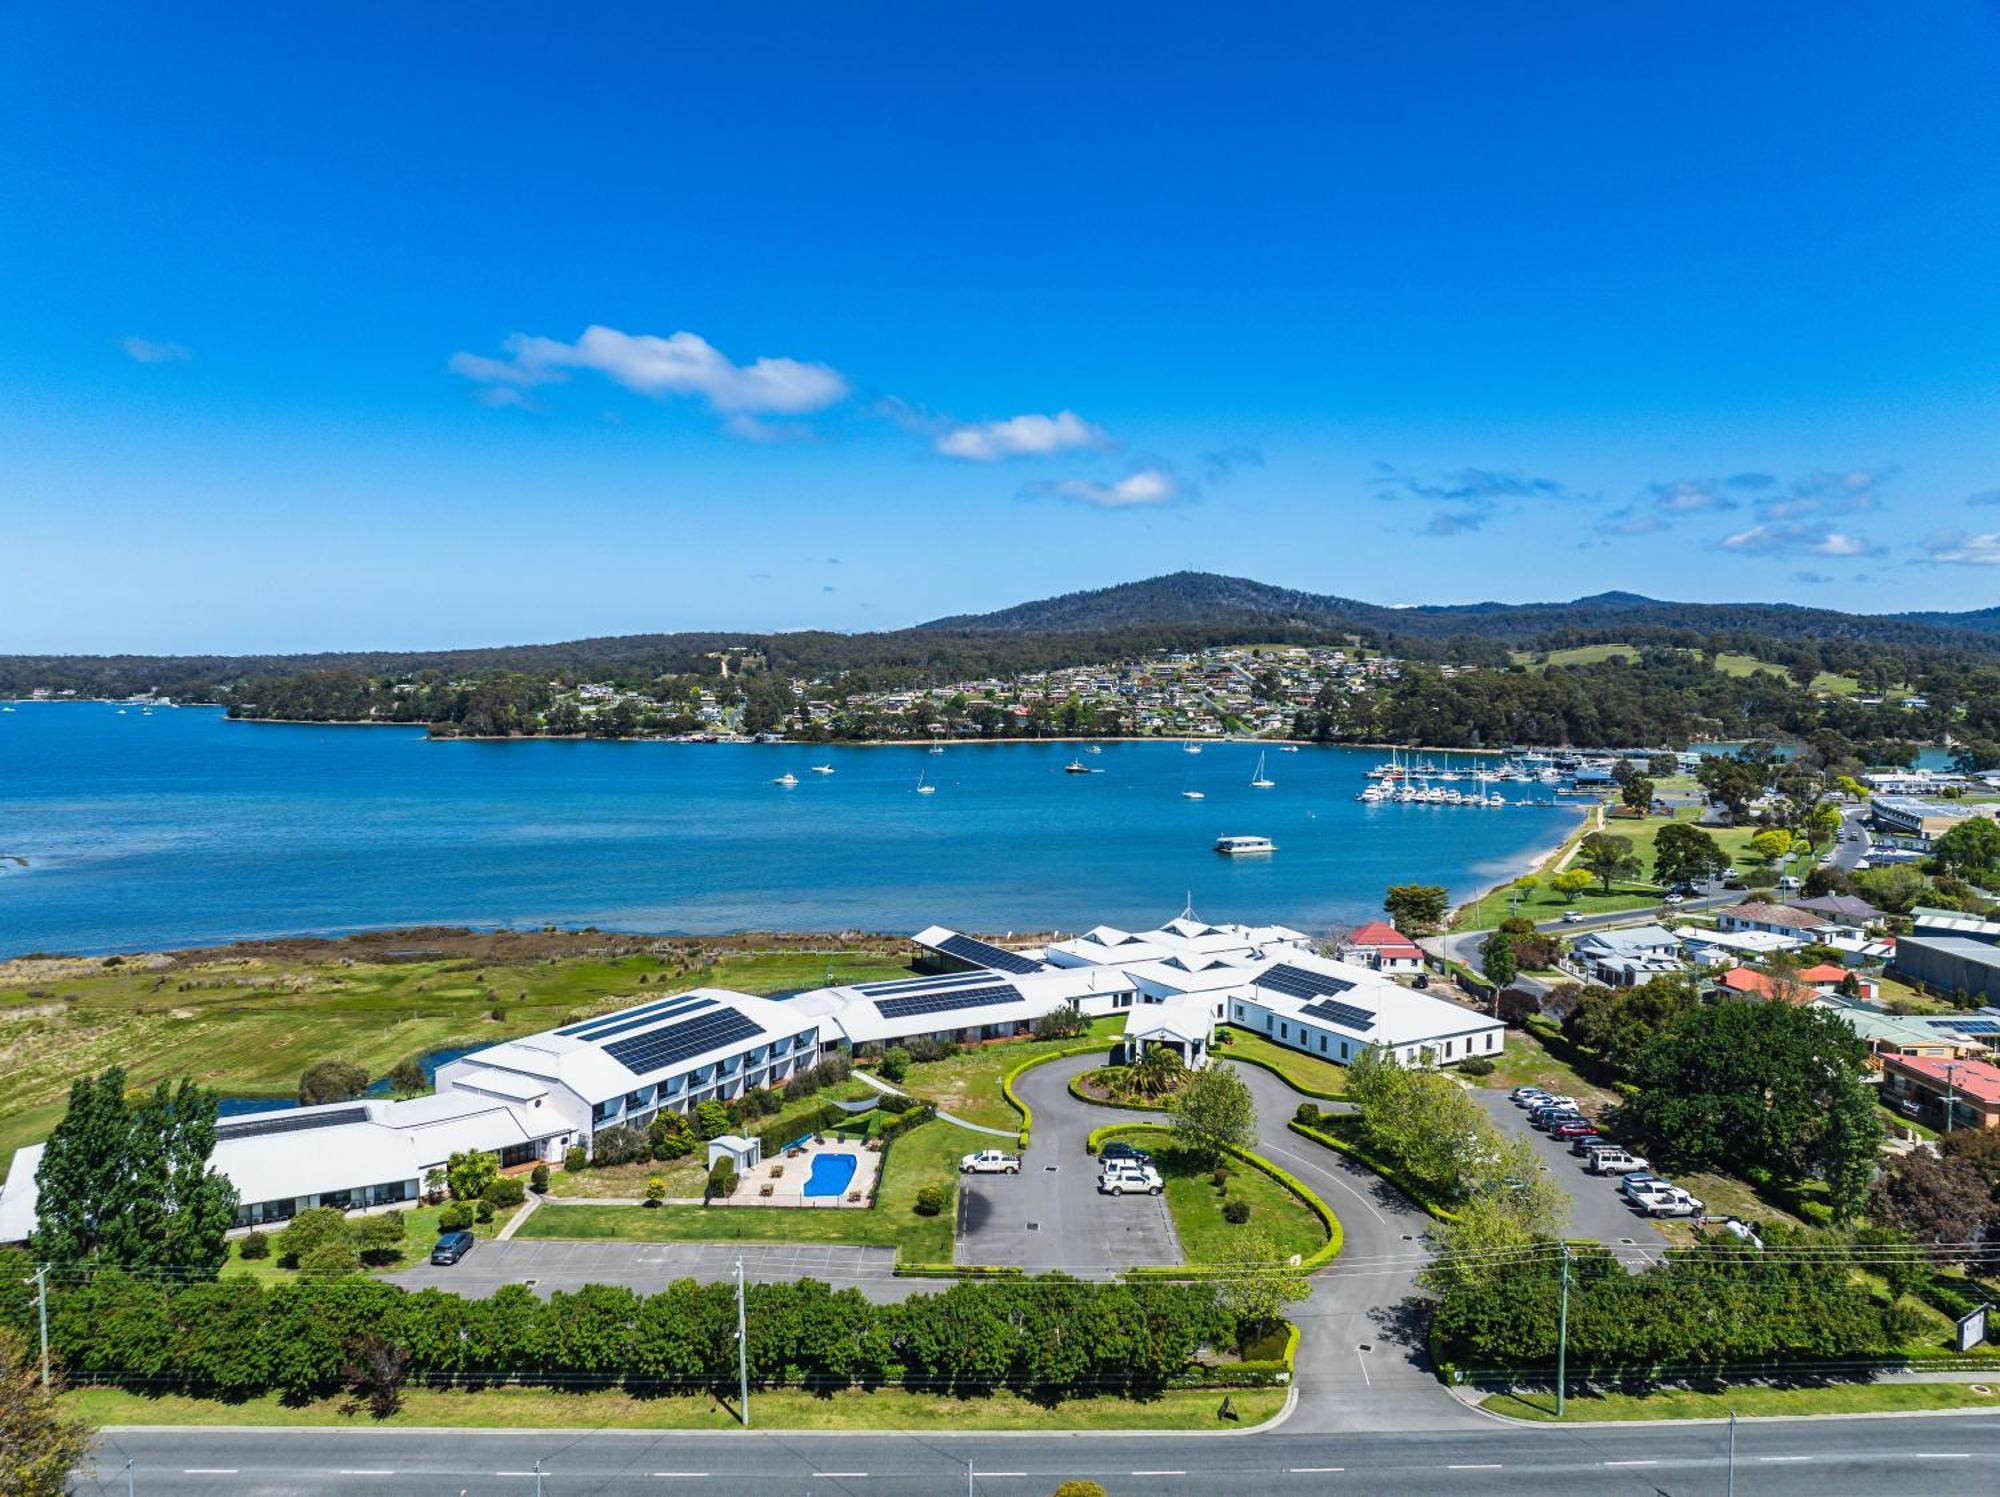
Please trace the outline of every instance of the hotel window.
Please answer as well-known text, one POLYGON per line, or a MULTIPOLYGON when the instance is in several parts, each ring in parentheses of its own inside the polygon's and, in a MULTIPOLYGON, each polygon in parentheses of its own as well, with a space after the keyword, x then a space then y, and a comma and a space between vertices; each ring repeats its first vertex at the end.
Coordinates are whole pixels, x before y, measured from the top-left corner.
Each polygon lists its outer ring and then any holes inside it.
POLYGON ((1454 1049, 1455 1041, 1447 1040, 1444 1046, 1444 1057, 1448 1059, 1452 1058, 1454 1049))
POLYGON ((1289 1030, 1287 1024, 1281 1023, 1279 1027, 1279 1034, 1281 1039, 1289 1039, 1289 1030))
POLYGON ((1319 1037, 1319 1049, 1321 1053, 1326 1053, 1328 1049, 1328 1042, 1327 1037, 1322 1033, 1319 1037))
POLYGON ((1489 1032, 1486 1037, 1487 1044, 1486 1047, 1489 1050, 1495 1049, 1497 1037, 1494 1033, 1489 1032))
POLYGON ((1342 1041, 1340 1051, 1340 1058, 1344 1061, 1349 1058, 1349 1046, 1348 1042, 1342 1041))

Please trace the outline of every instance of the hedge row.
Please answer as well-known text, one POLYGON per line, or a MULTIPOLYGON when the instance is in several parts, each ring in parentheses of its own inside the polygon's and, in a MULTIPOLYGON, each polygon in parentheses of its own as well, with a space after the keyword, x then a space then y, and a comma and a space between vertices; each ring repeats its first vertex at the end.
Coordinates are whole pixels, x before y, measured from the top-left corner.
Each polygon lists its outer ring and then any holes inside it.
MULTIPOLYGON (((1344 1230, 1336 1214, 1309 1186, 1278 1166, 1252 1152, 1225 1146, 1227 1154, 1269 1176, 1303 1202, 1319 1219, 1328 1236, 1324 1246, 1302 1259, 1301 1271, 1311 1273, 1331 1262, 1341 1251, 1344 1241, 1344 1230)), ((1086 1139, 1087 1152, 1096 1156, 1105 1140, 1123 1134, 1145 1131, 1159 1132, 1161 1125, 1148 1123, 1112 1123, 1093 1130, 1086 1139)), ((1201 1277, 1226 1274, 1234 1270, 1224 1267, 1183 1266, 1133 1269, 1130 1273, 1143 1276, 1201 1277)))
POLYGON ((1293 1120, 1286 1124, 1291 1131, 1350 1157, 1397 1189, 1436 1220, 1450 1223, 1457 1220, 1456 1214, 1432 1199, 1393 1162, 1375 1153, 1364 1144, 1293 1120))
POLYGON ((1073 1098, 1090 1106, 1151 1113, 1164 1117, 1170 1109, 1158 1102, 1138 1102, 1096 1097, 1081 1089, 1081 1076, 1071 1078, 1066 1088, 1073 1098))
POLYGON ((1304 1096, 1324 1101, 1347 1101, 1344 1093, 1327 1092, 1301 1085, 1283 1072, 1274 1062, 1264 1058, 1240 1053, 1225 1045, 1217 1048, 1212 1055, 1214 1059, 1255 1066, 1276 1076, 1292 1090, 1304 1096))
MULTIPOLYGON (((243 1274, 191 1285, 110 1274, 50 1290, 51 1348, 72 1381, 240 1398, 276 1391, 291 1399, 324 1396, 356 1381, 353 1364, 387 1349, 406 1359, 401 1375, 422 1384, 624 1385, 635 1390, 733 1386, 737 1374, 735 1289, 680 1280, 648 1298, 624 1287, 594 1285, 541 1300, 518 1284, 477 1301, 434 1289, 412 1292, 366 1277, 266 1285, 243 1274)), ((812 1280, 748 1286, 749 1373, 761 1385, 929 1387, 971 1392, 1007 1387, 1042 1395, 1158 1390, 1189 1374, 1206 1349, 1237 1345, 1236 1321, 1208 1284, 1092 1283, 1051 1275, 962 1284, 886 1306, 812 1280)), ((4 1318, 18 1334, 32 1333, 32 1308, 25 1296, 9 1295, 4 1318)), ((1197 1378, 1237 1376, 1227 1365, 1197 1378)))

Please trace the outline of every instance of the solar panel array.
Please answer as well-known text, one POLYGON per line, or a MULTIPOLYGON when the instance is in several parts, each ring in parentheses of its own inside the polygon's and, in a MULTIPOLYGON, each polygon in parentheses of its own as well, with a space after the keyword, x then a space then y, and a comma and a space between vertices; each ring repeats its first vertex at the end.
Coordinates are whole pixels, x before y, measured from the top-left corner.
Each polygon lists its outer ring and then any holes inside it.
POLYGON ((1035 973, 1041 969, 1042 964, 1036 960, 971 937, 955 934, 937 945, 936 949, 943 953, 978 965, 988 969, 1017 974, 1035 973))
POLYGON ((219 1122, 216 1131, 218 1142, 333 1127, 368 1121, 368 1113, 365 1107, 353 1107, 325 1113, 303 1113, 287 1111, 240 1121, 219 1122))
POLYGON ((574 1037, 589 1042, 598 1042, 637 1029, 661 1023, 669 1019, 717 1006, 717 999, 701 997, 683 999, 667 1005, 656 1005, 636 1014, 618 1015, 596 1026, 573 1031, 574 1037))
POLYGON ((1357 1032, 1365 1032, 1373 1028, 1376 1017, 1372 1012, 1353 1005, 1328 999, 1323 999, 1305 1005, 1301 1011, 1302 1015, 1319 1018, 1357 1032))
POLYGON ((1257 985, 1288 996, 1306 998, 1337 995, 1354 988, 1357 983, 1282 963, 1274 966, 1255 980, 1257 985))
POLYGON ((762 1036, 764 1028, 733 1009, 719 1009, 604 1046, 605 1053, 635 1075, 643 1075, 669 1067, 703 1052, 762 1036))
POLYGON ((572 1024, 557 1030, 558 1035, 578 1035, 606 1023, 636 1018, 645 1015, 657 1015, 678 1004, 689 1000, 687 995, 681 994, 651 1002, 641 1007, 598 1016, 572 1024))
POLYGON ((1019 1003, 1024 1001, 1018 991, 1009 984, 1001 983, 972 988, 958 988, 875 999, 875 1007, 884 1019, 897 1019, 931 1013, 940 1013, 1005 1003, 1019 1003))
POLYGON ((1970 1035, 1989 1035, 2000 1034, 2000 1022, 1988 1019, 1931 1018, 1927 1022, 1933 1027, 1951 1030, 1970 1035))
POLYGON ((960 972, 854 984, 855 991, 874 997, 935 990, 942 991, 987 983, 992 980, 989 972, 960 972))

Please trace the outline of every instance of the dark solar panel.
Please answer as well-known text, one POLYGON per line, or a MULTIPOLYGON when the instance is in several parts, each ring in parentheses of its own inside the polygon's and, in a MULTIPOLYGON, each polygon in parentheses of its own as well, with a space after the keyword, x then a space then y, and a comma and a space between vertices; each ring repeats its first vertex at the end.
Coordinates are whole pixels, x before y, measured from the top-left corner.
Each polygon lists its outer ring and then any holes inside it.
POLYGON ((639 1008, 608 1014, 602 1014, 557 1030, 558 1035, 576 1035, 604 1023, 657 1013, 687 999, 687 995, 681 994, 651 1002, 639 1008))
POLYGON ((937 945, 939 951, 988 969, 1017 974, 1035 973, 1041 969, 1041 963, 1033 959, 964 935, 954 935, 937 945))
POLYGON ((854 985, 855 991, 871 996, 886 996, 929 991, 948 991, 989 982, 992 974, 985 972, 960 972, 954 973, 858 984, 854 985))
POLYGON ((614 1021, 590 1028, 573 1031, 574 1037, 587 1042, 597 1042, 640 1028, 660 1023, 676 1017, 716 1006, 718 1000, 703 997, 683 1000, 672 1004, 652 1006, 635 1015, 621 1015, 614 1021))
POLYGON ((764 1028, 733 1009, 722 1009, 603 1046, 606 1054, 637 1076, 654 1072, 709 1050, 762 1036, 764 1028))
POLYGON ((224 1141, 318 1129, 368 1121, 368 1112, 363 1106, 322 1113, 285 1112, 244 1121, 220 1123, 217 1128, 217 1140, 224 1141))
POLYGON ((1255 980, 1257 985, 1288 996, 1307 998, 1338 995, 1355 987, 1355 982, 1280 963, 1255 980))
POLYGON ((1375 1022, 1375 1015, 1369 1011, 1349 1004, 1327 999, 1323 999, 1305 1005, 1301 1010, 1301 1015, 1319 1018, 1354 1031, 1365 1032, 1371 1029, 1375 1022))
POLYGON ((881 1016, 887 1019, 897 1019, 925 1014, 946 1012, 1009 1002, 1018 1003, 1023 1001, 1015 988, 1005 983, 974 988, 876 999, 875 1004, 881 1016))
POLYGON ((1989 1020, 1971 1020, 1944 1018, 1934 1018, 1927 1021, 1934 1027, 1951 1030, 1971 1035, 2000 1034, 2000 1022, 1989 1020))

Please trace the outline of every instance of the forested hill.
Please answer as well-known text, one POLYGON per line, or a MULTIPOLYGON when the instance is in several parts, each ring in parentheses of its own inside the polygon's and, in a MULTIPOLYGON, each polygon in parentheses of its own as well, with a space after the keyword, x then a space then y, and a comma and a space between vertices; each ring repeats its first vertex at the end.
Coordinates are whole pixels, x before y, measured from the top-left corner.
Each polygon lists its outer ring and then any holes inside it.
POLYGON ((44 689, 96 696, 156 691, 184 701, 251 701, 256 682, 335 674, 376 682, 421 676, 462 679, 511 672, 536 679, 637 685, 668 677, 714 676, 721 652, 745 650, 762 670, 804 676, 839 675, 851 688, 970 679, 1145 656, 1152 651, 1242 643, 1353 641, 1406 656, 1504 668, 1512 648, 1545 650, 1603 643, 1735 651, 1788 665, 1851 671, 1881 656, 1897 679, 1911 680, 1926 663, 2000 659, 2000 608, 1970 613, 1853 614, 1781 604, 1689 604, 1612 591, 1563 603, 1389 606, 1205 573, 1184 572, 880 633, 664 633, 470 649, 233 656, 0 656, 0 697, 44 689))

